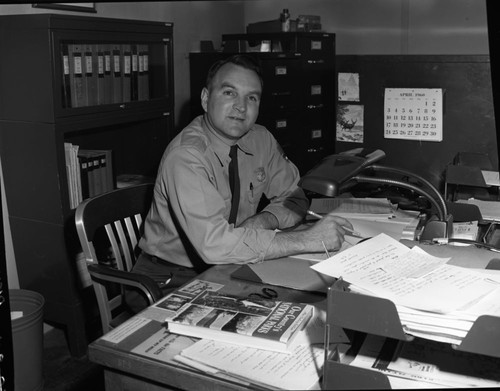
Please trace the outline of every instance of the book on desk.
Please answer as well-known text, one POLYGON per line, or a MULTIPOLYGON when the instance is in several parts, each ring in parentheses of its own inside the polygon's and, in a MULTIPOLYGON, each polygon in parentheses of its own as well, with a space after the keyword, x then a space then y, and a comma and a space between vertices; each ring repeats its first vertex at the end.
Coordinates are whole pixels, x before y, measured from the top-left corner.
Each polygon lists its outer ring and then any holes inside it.
POLYGON ((241 296, 211 290, 215 285, 200 280, 196 280, 191 283, 182 287, 169 295, 155 306, 169 310, 165 318, 170 332, 178 334, 210 339, 263 349, 284 352, 289 352, 297 335, 305 326, 313 315, 313 305, 276 300, 276 293, 268 288, 264 292, 269 298, 260 293, 241 296), (268 293, 274 292, 274 296, 268 293))

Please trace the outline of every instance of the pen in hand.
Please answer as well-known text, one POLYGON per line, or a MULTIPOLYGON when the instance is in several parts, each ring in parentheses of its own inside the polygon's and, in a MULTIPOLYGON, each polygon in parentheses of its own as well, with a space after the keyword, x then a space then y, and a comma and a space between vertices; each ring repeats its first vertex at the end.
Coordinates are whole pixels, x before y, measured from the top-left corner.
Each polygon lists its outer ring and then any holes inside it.
MULTIPOLYGON (((347 227, 343 226, 342 227, 343 229, 350 234, 354 236, 361 237, 363 237, 360 233, 353 230, 347 227)), ((308 214, 319 219, 323 219, 321 218, 324 217, 315 212, 310 210, 307 210, 307 214, 308 214)))
POLYGON ((322 240, 322 244, 326 254, 328 260, 329 257, 330 259, 330 255, 326 246, 322 240))

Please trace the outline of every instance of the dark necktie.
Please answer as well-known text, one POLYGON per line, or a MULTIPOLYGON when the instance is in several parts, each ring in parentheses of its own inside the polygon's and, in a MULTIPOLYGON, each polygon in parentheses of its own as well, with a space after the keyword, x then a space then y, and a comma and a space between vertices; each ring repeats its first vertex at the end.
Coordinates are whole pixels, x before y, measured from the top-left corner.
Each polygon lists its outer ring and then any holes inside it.
POLYGON ((238 147, 237 145, 233 145, 230 150, 229 155, 231 159, 229 166, 229 179, 230 189, 232 194, 231 203, 231 209, 229 218, 228 222, 234 224, 236 223, 236 218, 239 204, 240 192, 240 186, 238 164, 237 155, 238 147))

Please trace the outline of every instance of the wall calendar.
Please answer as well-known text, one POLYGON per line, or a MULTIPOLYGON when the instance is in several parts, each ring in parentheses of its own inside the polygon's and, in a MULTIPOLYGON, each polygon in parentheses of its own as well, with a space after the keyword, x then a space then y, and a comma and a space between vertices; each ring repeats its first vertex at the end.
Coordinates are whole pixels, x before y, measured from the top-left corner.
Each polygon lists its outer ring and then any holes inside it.
POLYGON ((385 88, 384 113, 384 137, 387 139, 397 139, 427 141, 433 141, 437 142, 442 141, 443 135, 443 99, 442 89, 395 88, 385 88))

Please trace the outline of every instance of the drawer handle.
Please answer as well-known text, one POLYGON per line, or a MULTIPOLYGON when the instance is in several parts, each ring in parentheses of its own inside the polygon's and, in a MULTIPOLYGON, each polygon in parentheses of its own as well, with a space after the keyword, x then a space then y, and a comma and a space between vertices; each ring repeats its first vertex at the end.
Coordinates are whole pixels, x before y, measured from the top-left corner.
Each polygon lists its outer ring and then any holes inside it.
POLYGON ((326 61, 322 60, 308 60, 306 61, 310 64, 322 64, 326 61))
POLYGON ((307 151, 309 153, 315 153, 323 151, 323 147, 319 147, 317 148, 308 148, 307 151))
POLYGON ((323 104, 320 104, 316 105, 308 105, 307 107, 308 109, 312 109, 323 108, 324 106, 323 104))
POLYGON ((273 91, 272 96, 290 96, 291 94, 291 92, 287 91, 289 92, 274 92, 273 91))

